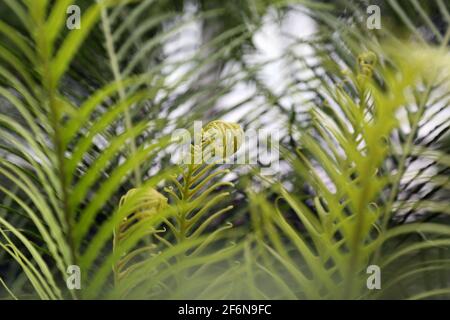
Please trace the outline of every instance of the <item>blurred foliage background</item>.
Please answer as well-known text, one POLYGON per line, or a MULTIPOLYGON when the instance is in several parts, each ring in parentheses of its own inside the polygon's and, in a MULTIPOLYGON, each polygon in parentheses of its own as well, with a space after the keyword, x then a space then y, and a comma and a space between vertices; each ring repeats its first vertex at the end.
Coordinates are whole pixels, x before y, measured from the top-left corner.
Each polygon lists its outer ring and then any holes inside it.
POLYGON ((449 156, 450 7, 445 0, 329 1, 289 0, 98 0, 0 0, 0 297, 4 299, 418 299, 450 298, 449 156), (230 129, 236 141, 249 129, 279 133, 280 166, 273 176, 260 175, 261 168, 269 166, 262 159, 253 165, 208 164, 178 165, 173 162, 174 143, 170 136, 176 129, 192 129, 195 120, 203 121, 202 146, 207 147, 212 139, 230 129), (81 30, 66 29, 67 9, 72 3, 81 7, 81 30), (69 265, 81 266, 81 290, 68 290, 66 283, 69 265), (379 265, 382 281, 380 290, 367 290, 368 265, 379 265), (367 29, 368 5, 379 5, 382 29, 367 29))

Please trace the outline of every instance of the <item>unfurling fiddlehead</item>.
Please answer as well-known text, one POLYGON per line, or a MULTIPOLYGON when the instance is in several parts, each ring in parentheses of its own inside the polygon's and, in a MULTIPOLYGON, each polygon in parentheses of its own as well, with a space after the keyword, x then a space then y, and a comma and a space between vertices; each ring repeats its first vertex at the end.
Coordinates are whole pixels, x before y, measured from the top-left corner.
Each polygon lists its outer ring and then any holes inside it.
MULTIPOLYGON (((173 186, 164 189, 172 197, 172 204, 168 206, 168 199, 154 189, 142 187, 130 190, 120 201, 118 214, 124 217, 115 229, 113 244, 114 253, 119 257, 113 267, 115 284, 119 285, 125 277, 144 269, 149 257, 157 255, 166 247, 171 248, 185 240, 199 240, 198 244, 190 248, 190 255, 198 254, 216 239, 220 232, 230 228, 232 224, 227 224, 215 230, 200 241, 200 237, 213 222, 233 207, 231 206, 220 208, 214 212, 210 212, 215 208, 228 196, 230 192, 216 192, 220 187, 233 186, 232 182, 216 181, 218 177, 225 175, 230 170, 222 169, 216 169, 218 163, 222 163, 239 149, 243 138, 243 132, 239 125, 220 121, 213 121, 203 128, 201 134, 201 144, 191 146, 190 158, 192 162, 184 166, 180 177, 172 177, 173 186), (140 239, 148 235, 152 235, 152 241, 140 245, 138 241, 133 243, 131 238, 140 239), (169 230, 157 230, 160 225, 166 226, 169 230)), ((126 294, 126 290, 120 289, 120 296, 126 294)))
POLYGON ((167 208, 167 198, 154 189, 142 187, 139 189, 132 189, 128 191, 126 195, 121 198, 119 205, 119 209, 125 210, 125 216, 122 221, 118 224, 114 231, 113 250, 116 252, 120 250, 123 251, 117 253, 121 256, 113 267, 115 283, 116 284, 130 272, 132 268, 136 268, 136 261, 144 254, 149 254, 155 247, 150 245, 133 249, 129 251, 125 251, 122 245, 135 233, 142 232, 156 235, 157 231, 154 227, 155 216, 159 214, 167 208), (132 267, 128 267, 131 262, 135 262, 132 267))

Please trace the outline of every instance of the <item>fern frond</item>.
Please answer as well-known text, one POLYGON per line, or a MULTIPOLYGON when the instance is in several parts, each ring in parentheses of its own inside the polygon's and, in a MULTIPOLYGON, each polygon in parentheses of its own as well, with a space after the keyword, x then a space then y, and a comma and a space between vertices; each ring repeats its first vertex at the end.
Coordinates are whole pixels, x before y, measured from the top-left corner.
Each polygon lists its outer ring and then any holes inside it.
POLYGON ((217 192, 215 191, 227 186, 234 186, 229 182, 214 182, 217 178, 223 176, 229 172, 228 170, 216 167, 235 153, 239 148, 242 142, 243 136, 243 132, 239 125, 220 121, 214 121, 203 127, 201 135, 201 145, 197 145, 191 146, 190 163, 184 167, 181 177, 172 179, 173 186, 167 189, 168 193, 172 196, 173 204, 177 209, 177 213, 172 222, 177 242, 181 242, 187 239, 199 237, 208 226, 227 212, 233 208, 229 206, 211 214, 211 210, 226 199, 229 193, 224 191, 217 192), (207 213, 209 218, 205 219, 207 213))
POLYGON ((141 229, 147 229, 150 235, 158 234, 157 226, 148 222, 153 222, 151 218, 156 215, 160 214, 168 207, 167 199, 153 188, 148 188, 145 190, 137 193, 137 189, 132 189, 124 196, 120 199, 119 209, 126 205, 130 214, 125 215, 114 231, 113 246, 113 253, 121 257, 115 264, 113 268, 115 281, 116 286, 129 272, 128 264, 144 254, 148 257, 153 253, 156 246, 152 246, 151 242, 144 247, 140 247, 126 252, 120 252, 122 249, 122 242, 126 241, 132 234, 137 232, 141 229))

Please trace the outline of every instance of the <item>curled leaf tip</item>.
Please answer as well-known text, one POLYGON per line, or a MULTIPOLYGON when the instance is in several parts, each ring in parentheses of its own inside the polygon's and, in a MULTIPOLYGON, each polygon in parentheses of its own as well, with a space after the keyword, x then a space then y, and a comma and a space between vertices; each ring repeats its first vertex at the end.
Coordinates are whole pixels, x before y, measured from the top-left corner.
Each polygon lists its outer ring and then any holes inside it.
POLYGON ((371 51, 370 51, 362 53, 358 56, 359 74, 360 75, 370 78, 372 76, 375 66, 377 62, 377 57, 375 53, 371 51))
POLYGON ((207 124, 202 130, 202 143, 204 147, 208 146, 215 149, 224 158, 230 157, 232 155, 237 152, 241 145, 244 136, 244 132, 239 124, 220 120, 216 120, 207 124))

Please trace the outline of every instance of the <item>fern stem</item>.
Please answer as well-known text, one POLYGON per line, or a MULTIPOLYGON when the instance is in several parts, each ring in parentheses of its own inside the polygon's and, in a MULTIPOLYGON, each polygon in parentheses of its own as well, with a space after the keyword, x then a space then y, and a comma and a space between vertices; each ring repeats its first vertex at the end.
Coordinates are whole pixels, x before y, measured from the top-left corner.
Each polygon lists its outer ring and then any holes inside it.
POLYGON ((73 219, 70 208, 69 203, 69 188, 66 174, 65 161, 64 151, 63 144, 60 138, 62 133, 61 132, 61 128, 59 124, 59 115, 58 108, 55 101, 54 93, 50 93, 49 99, 49 103, 51 108, 52 113, 51 120, 54 132, 53 142, 56 148, 57 157, 58 165, 58 170, 60 174, 61 178, 62 196, 64 215, 66 222, 66 228, 67 240, 70 247, 72 262, 77 265, 77 258, 73 234, 73 219))
POLYGON ((18 299, 14 294, 8 287, 4 281, 3 281, 1 277, 0 278, 0 283, 4 288, 9 295, 15 300, 19 300, 18 299))

